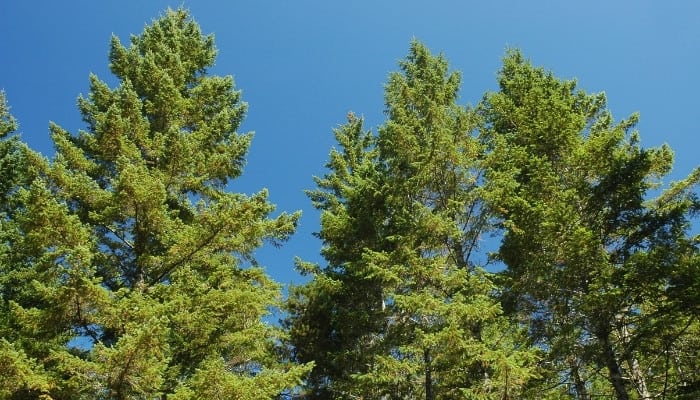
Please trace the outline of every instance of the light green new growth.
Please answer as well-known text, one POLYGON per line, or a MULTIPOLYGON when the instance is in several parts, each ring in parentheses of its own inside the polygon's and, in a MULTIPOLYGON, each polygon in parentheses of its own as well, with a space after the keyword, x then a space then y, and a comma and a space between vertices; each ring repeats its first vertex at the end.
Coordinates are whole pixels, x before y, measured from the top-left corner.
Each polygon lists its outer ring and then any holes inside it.
POLYGON ((251 135, 236 132, 247 110, 230 76, 213 77, 206 74, 216 55, 212 36, 204 36, 185 10, 169 10, 125 46, 115 37, 111 41, 110 66, 120 83, 113 89, 94 75, 90 77, 90 93, 78 101, 87 128, 73 135, 56 125, 50 125, 57 156, 31 183, 8 189, 20 204, 14 215, 3 221, 15 229, 8 240, 12 253, 3 257, 3 325, 3 354, 11 357, 10 398, 96 399, 175 398, 270 398, 297 386, 308 367, 280 362, 276 351, 281 336, 262 319, 280 301, 280 287, 259 268, 246 265, 262 242, 282 242, 295 230, 298 213, 269 217, 274 210, 265 190, 251 196, 228 192, 225 185, 242 174, 251 135))

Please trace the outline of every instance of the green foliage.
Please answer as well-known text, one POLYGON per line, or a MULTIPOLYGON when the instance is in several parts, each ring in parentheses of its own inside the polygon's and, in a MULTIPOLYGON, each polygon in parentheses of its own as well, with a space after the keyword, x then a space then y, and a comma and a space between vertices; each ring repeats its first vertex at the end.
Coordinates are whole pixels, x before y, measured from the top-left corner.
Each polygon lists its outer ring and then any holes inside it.
POLYGON ((664 186, 663 179, 673 167, 673 152, 666 146, 643 149, 636 127, 637 115, 615 122, 603 94, 589 94, 526 60, 518 51, 508 51, 498 76, 499 91, 486 94, 477 108, 457 104, 462 75, 451 71, 446 60, 415 40, 385 87, 386 121, 373 134, 353 112, 334 132, 338 147, 331 150, 327 172, 307 194, 320 213, 323 267, 297 260, 297 268, 311 280, 291 288, 281 328, 264 322, 273 308, 282 305, 280 288, 256 262, 253 254, 263 243, 282 244, 294 231, 300 214, 276 213, 266 190, 250 195, 228 192, 227 185, 242 174, 252 134, 238 132, 247 108, 231 77, 208 76, 217 54, 212 36, 204 36, 185 10, 168 10, 125 46, 114 36, 109 51, 110 68, 120 83, 113 88, 92 74, 89 94, 77 100, 86 128, 73 134, 54 124, 50 126, 57 155, 50 162, 21 143, 3 92, 0 96, 0 399, 271 399, 432 399, 697 398, 700 392, 697 358, 700 353, 700 239, 689 232, 700 208, 697 193, 700 167, 683 180, 664 186), (505 265, 503 272, 490 273, 485 268, 492 259, 481 246, 486 235, 502 239, 495 259, 505 265))
POLYGON ((288 306, 291 338, 297 360, 317 363, 310 380, 308 398, 499 398, 516 395, 533 375, 534 352, 519 349, 520 336, 508 327, 497 302, 491 296, 495 291, 489 276, 474 261, 481 236, 491 228, 489 215, 483 204, 480 159, 485 149, 473 133, 480 120, 473 110, 455 104, 461 76, 450 72, 443 56, 433 56, 423 44, 413 42, 408 57, 400 63, 401 71, 390 75, 386 90, 387 120, 376 137, 362 129, 362 121, 350 113, 348 123, 335 131, 341 150, 332 150, 327 175, 316 180, 319 189, 309 192, 315 206, 322 210, 320 238, 324 241, 323 253, 329 264, 324 268, 300 264, 313 278, 312 282, 293 291, 288 306))
MULTIPOLYGON (((91 91, 78 105, 88 128, 73 135, 56 125, 50 126, 57 152, 51 165, 31 154, 25 175, 3 176, 3 195, 19 206, 3 220, 2 283, 3 296, 2 353, 8 367, 0 371, 10 384, 5 387, 7 398, 43 397, 57 399, 125 399, 166 397, 185 398, 271 398, 298 385, 308 366, 292 366, 278 360, 280 333, 262 320, 280 300, 280 287, 254 264, 253 251, 265 242, 282 243, 294 230, 299 213, 270 217, 274 210, 265 190, 250 196, 226 191, 227 183, 241 174, 252 135, 236 133, 246 111, 231 77, 211 77, 206 74, 216 55, 212 36, 204 36, 184 10, 168 11, 140 34, 132 37, 130 48, 112 38, 109 64, 120 83, 115 89, 91 75, 91 91)), ((3 130, 12 128, 12 118, 3 116, 3 130)), ((19 152, 3 152, 3 164, 19 152)))
POLYGON ((675 276, 690 268, 698 253, 697 242, 687 236, 689 221, 700 205, 692 190, 700 178, 697 171, 684 181, 673 185, 654 200, 646 200, 648 190, 657 188, 661 178, 671 170, 673 154, 667 146, 645 150, 640 146, 638 133, 633 130, 637 116, 615 123, 607 108, 604 94, 590 95, 576 88, 575 81, 562 81, 540 68, 535 68, 515 50, 506 55, 499 77, 500 91, 486 95, 481 111, 488 123, 487 134, 493 146, 487 178, 502 186, 499 197, 492 198, 493 208, 500 211, 506 230, 499 254, 508 269, 503 273, 507 310, 529 326, 532 342, 546 352, 551 372, 544 375, 571 386, 579 399, 604 394, 627 400, 635 392, 642 398, 668 392, 674 373, 668 364, 659 375, 658 351, 652 352, 647 342, 666 331, 675 331, 667 322, 687 313, 675 307, 680 297, 675 289, 675 276), (596 376, 602 368, 606 370, 607 382, 602 388, 596 376))
POLYGON ((364 250, 383 246, 385 242, 385 228, 382 224, 384 210, 380 178, 375 161, 373 146, 374 140, 370 133, 363 130, 362 120, 349 113, 348 123, 334 132, 342 150, 332 150, 328 167, 333 171, 322 178, 316 178, 319 189, 308 192, 315 206, 322 210, 321 218, 322 230, 318 235, 327 244, 321 251, 330 264, 324 269, 298 261, 298 268, 315 278, 306 285, 291 288, 287 308, 291 316, 285 323, 290 332, 294 358, 302 362, 314 362, 315 366, 308 383, 311 398, 342 398, 342 391, 352 389, 352 374, 365 371, 380 343, 375 337, 383 330, 385 313, 382 292, 382 278, 363 259, 364 250), (332 387, 328 387, 328 379, 332 379, 332 387))
POLYGON ((4 339, 0 339, 0 375, 3 379, 3 386, 0 390, 0 398, 8 398, 15 393, 25 390, 36 392, 45 392, 51 389, 51 385, 36 361, 28 358, 24 351, 4 339))
POLYGON ((38 395, 54 388, 52 377, 42 367, 42 361, 49 358, 53 350, 59 347, 64 334, 64 309, 55 302, 54 296, 65 295, 70 289, 57 287, 58 281, 68 282, 71 278, 60 274, 61 264, 66 246, 76 237, 62 236, 61 223, 70 225, 70 221, 66 221, 60 207, 49 195, 44 185, 35 181, 39 173, 46 169, 46 161, 30 150, 15 136, 10 136, 17 126, 9 111, 4 94, 0 92, 0 225, 0 366, 0 379, 3 383, 0 398, 6 398, 19 393, 38 395))

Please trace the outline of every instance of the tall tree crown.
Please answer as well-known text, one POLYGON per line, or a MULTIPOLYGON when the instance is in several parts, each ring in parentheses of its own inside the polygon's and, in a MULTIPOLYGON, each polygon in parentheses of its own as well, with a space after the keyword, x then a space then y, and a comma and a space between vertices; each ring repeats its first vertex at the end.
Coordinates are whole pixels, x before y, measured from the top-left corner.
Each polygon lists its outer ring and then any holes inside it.
POLYGON ((204 36, 185 10, 168 10, 124 47, 116 37, 111 38, 110 67, 120 82, 114 89, 92 74, 89 94, 77 102, 87 127, 74 135, 53 123, 50 128, 57 152, 55 157, 24 196, 21 224, 24 235, 15 247, 18 256, 9 261, 24 264, 23 275, 38 282, 12 299, 10 308, 21 337, 11 346, 40 361, 38 368, 46 385, 20 389, 16 395, 34 393, 60 398, 267 398, 292 390, 309 367, 285 364, 278 356, 279 332, 262 320, 280 300, 280 288, 254 261, 254 250, 265 242, 281 243, 294 232, 299 213, 270 216, 275 208, 268 200, 266 189, 251 195, 228 192, 227 182, 241 175, 252 135, 236 132, 247 110, 231 78, 206 75, 216 56, 212 36, 204 36))
MULTIPOLYGON (((674 159, 668 146, 646 149, 641 146, 638 132, 634 130, 637 114, 616 123, 607 107, 605 94, 588 94, 576 87, 576 82, 561 80, 541 68, 534 67, 516 50, 506 55, 499 77, 500 91, 486 95, 481 109, 487 123, 486 129, 493 151, 489 156, 487 178, 501 187, 499 196, 492 197, 493 209, 499 211, 506 229, 499 253, 507 268, 502 275, 506 278, 506 305, 516 307, 518 315, 527 318, 533 343, 544 348, 556 371, 552 379, 566 378, 579 398, 588 399, 593 386, 600 384, 619 399, 628 399, 633 389, 647 399, 654 382, 646 378, 640 363, 654 361, 641 359, 643 343, 651 338, 650 332, 667 324, 661 315, 673 313, 674 296, 668 291, 673 276, 686 268, 698 250, 687 235, 687 229, 699 203, 693 191, 700 175, 696 170, 684 181, 674 184, 656 200, 649 199, 649 190, 659 187, 660 179, 670 171, 674 159), (608 375, 605 385, 595 380, 596 365, 606 368, 608 375)), ((687 329, 676 325, 680 336, 687 329)))
POLYGON ((432 55, 424 44, 413 41, 408 56, 399 63, 400 71, 390 75, 385 91, 387 119, 375 136, 363 131, 362 121, 351 114, 347 123, 335 131, 341 149, 332 151, 328 174, 317 180, 318 189, 310 192, 316 206, 322 209, 320 236, 324 241, 323 253, 330 265, 324 268, 306 266, 314 280, 294 290, 288 305, 292 316, 287 320, 297 359, 317 361, 309 382, 309 398, 349 397, 434 399, 459 397, 494 398, 518 391, 531 376, 532 352, 516 349, 517 336, 496 340, 492 333, 506 328, 497 303, 491 296, 492 283, 474 259, 481 235, 490 229, 490 220, 481 197, 482 153, 485 149, 474 135, 480 119, 473 109, 456 104, 461 74, 449 71, 445 57, 432 55))

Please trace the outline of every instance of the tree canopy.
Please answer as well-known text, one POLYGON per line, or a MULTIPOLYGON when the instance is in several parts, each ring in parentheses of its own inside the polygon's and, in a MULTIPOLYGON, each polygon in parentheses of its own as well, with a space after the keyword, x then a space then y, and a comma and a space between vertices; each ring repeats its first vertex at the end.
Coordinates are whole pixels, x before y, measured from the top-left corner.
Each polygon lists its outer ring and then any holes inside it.
POLYGON ((485 130, 493 144, 491 179, 508 190, 494 202, 506 228, 498 256, 508 266, 503 273, 504 296, 511 312, 528 321, 533 343, 547 350, 553 380, 567 379, 578 397, 586 399, 603 394, 620 399, 666 396, 682 389, 689 383, 675 374, 686 367, 670 368, 672 354, 686 354, 697 350, 677 348, 686 341, 678 339, 694 332, 696 312, 680 304, 687 304, 677 287, 679 275, 697 281, 686 272, 697 269, 697 239, 689 236, 690 220, 697 212, 700 204, 694 189, 700 178, 700 168, 683 181, 674 183, 655 198, 648 194, 672 168, 673 154, 667 146, 649 149, 641 148, 639 133, 633 129, 639 116, 635 115, 615 123, 603 94, 588 94, 576 87, 576 82, 559 80, 551 73, 531 65, 517 50, 506 55, 499 77, 500 92, 486 94, 482 111, 486 120, 485 130), (670 355, 658 355, 659 347, 670 355), (598 385, 611 385, 605 391, 598 385))
POLYGON ((449 72, 445 57, 432 55, 424 45, 414 40, 407 57, 400 62, 400 72, 390 75, 385 94, 387 120, 375 136, 363 130, 362 120, 350 113, 347 123, 335 131, 340 148, 331 152, 328 175, 316 180, 319 189, 308 192, 317 207, 322 210, 320 238, 325 242, 323 253, 330 265, 322 269, 306 266, 314 279, 308 286, 297 288, 290 302, 290 333, 298 361, 316 361, 311 380, 313 397, 332 398, 499 398, 516 394, 534 373, 534 352, 521 348, 517 332, 510 332, 497 301, 491 295, 494 290, 493 282, 476 260, 480 237, 491 229, 491 219, 482 195, 483 159, 485 148, 474 133, 480 120, 473 109, 455 104, 461 78, 458 72, 449 72))
POLYGON ((276 329, 262 320, 280 300, 280 287, 258 267, 250 265, 254 250, 265 241, 282 242, 294 231, 298 213, 270 217, 275 207, 268 202, 266 190, 251 196, 226 191, 227 182, 240 176, 252 135, 236 132, 247 110, 230 76, 216 77, 205 74, 216 55, 212 36, 205 36, 184 10, 169 10, 126 47, 114 36, 110 49, 110 68, 121 83, 114 89, 95 76, 90 76, 91 93, 77 102, 87 127, 74 135, 55 125, 50 126, 57 153, 51 163, 34 164, 27 170, 40 169, 22 186, 21 175, 6 184, 19 203, 17 211, 2 222, 16 226, 4 243, 12 252, 3 252, 3 320, 9 320, 9 335, 3 335, 3 354, 19 366, 10 375, 37 373, 10 393, 14 397, 93 398, 269 398, 297 386, 306 367, 284 364, 276 355, 280 337, 276 329))
POLYGON ((114 87, 92 74, 88 95, 77 100, 85 128, 74 133, 52 123, 49 128, 56 151, 50 159, 23 144, 3 91, 0 97, 0 399, 582 399, 692 399, 700 396, 700 374, 696 366, 700 347, 700 238, 692 229, 700 207, 697 191, 700 167, 678 182, 664 182, 674 164, 670 147, 644 148, 637 128, 638 114, 616 121, 602 93, 592 94, 532 63, 517 50, 508 50, 498 73, 498 90, 485 93, 477 105, 458 104, 463 75, 451 69, 446 58, 415 39, 384 87, 385 121, 376 129, 366 128, 364 119, 351 111, 333 133, 337 142, 308 197, 321 216, 318 230, 323 266, 297 259, 296 268, 308 279, 288 289, 288 297, 255 259, 255 250, 265 244, 282 245, 295 231, 300 212, 277 212, 265 190, 250 195, 232 191, 230 183, 242 175, 253 134, 238 132, 248 108, 231 77, 208 74, 217 54, 212 35, 205 35, 185 9, 168 10, 125 44, 112 37, 108 63, 117 83, 114 87), (278 309, 284 310, 279 325, 269 321, 278 309))

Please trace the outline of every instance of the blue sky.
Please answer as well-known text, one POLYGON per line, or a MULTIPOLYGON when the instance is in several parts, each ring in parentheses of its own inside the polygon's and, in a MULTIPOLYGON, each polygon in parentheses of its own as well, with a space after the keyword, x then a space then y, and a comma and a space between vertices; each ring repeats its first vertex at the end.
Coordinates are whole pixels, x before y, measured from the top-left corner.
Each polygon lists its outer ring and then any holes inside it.
POLYGON ((5 90, 13 114, 19 119, 21 137, 33 148, 51 157, 54 151, 48 135, 48 121, 53 121, 73 132, 84 127, 76 107, 76 96, 87 93, 89 72, 115 85, 108 68, 108 44, 113 33, 125 42, 168 7, 187 7, 206 33, 214 33, 219 55, 211 74, 233 75, 250 109, 241 131, 256 131, 244 176, 230 185, 233 190, 250 194, 266 187, 279 211, 304 210, 298 233, 281 249, 265 248, 257 252, 260 261, 274 278, 284 284, 301 280, 293 269, 294 256, 318 262, 321 243, 311 235, 319 229, 318 217, 302 190, 313 187, 312 175, 322 175, 333 140, 332 129, 343 122, 348 111, 365 116, 368 127, 374 128, 383 122, 383 86, 389 73, 397 69, 397 61, 406 55, 412 37, 423 41, 435 52, 444 52, 452 68, 463 72, 461 103, 477 103, 485 91, 496 89, 496 74, 507 47, 519 47, 532 62, 552 70, 561 78, 577 78, 580 86, 590 92, 606 91, 611 110, 618 119, 639 110, 642 144, 649 147, 667 143, 676 151, 676 166, 670 178, 679 180, 699 164, 698 116, 700 85, 700 2, 647 0, 635 1, 464 1, 364 0, 342 1, 302 0, 172 1, 152 0, 96 1, 92 0, 60 1, 0 1, 0 88, 5 90))

